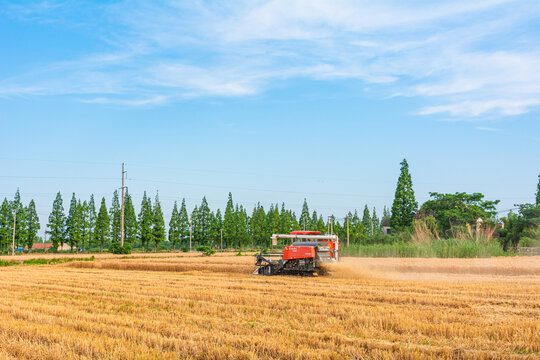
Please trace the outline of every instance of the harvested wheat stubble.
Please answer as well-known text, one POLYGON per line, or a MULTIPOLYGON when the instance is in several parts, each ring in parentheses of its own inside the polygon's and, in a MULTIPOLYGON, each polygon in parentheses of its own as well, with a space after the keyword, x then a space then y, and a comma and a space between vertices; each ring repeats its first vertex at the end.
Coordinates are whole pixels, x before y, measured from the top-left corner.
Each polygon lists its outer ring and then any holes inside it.
MULTIPOLYGON (((257 276, 235 271, 206 272, 204 268, 233 267, 253 269, 251 257, 199 257, 184 258, 128 259, 104 259, 82 264, 101 264, 101 268, 74 268, 80 263, 7 268, 0 271, 0 357, 24 359, 305 359, 396 359, 452 359, 537 359, 540 355, 540 286, 538 279, 511 275, 512 282, 490 281, 485 280, 486 274, 471 274, 470 281, 399 281, 382 278, 368 268, 353 273, 341 272, 341 267, 332 268, 329 275, 315 278, 257 276), (153 265, 183 267, 186 272, 144 271, 153 265), (104 268, 108 265, 140 267, 136 270, 104 268)), ((361 268, 362 260, 344 260, 343 266, 361 268)))

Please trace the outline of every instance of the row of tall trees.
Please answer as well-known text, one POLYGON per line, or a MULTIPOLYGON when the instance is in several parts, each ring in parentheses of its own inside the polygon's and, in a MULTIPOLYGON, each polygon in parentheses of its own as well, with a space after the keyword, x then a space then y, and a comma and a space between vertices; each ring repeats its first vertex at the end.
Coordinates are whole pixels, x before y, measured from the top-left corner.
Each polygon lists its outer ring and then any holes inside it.
MULTIPOLYGON (((117 190, 113 194, 109 210, 103 197, 98 210, 92 195, 88 201, 79 199, 73 194, 66 214, 61 194, 57 194, 48 221, 50 240, 55 248, 67 244, 73 249, 87 250, 99 248, 101 252, 106 248, 113 252, 129 252, 132 246, 146 250, 156 249, 167 240, 172 248, 205 246, 231 248, 269 247, 272 233, 287 233, 293 230, 317 230, 325 233, 332 231, 344 241, 348 239, 350 244, 360 244, 367 238, 380 235, 383 222, 390 225, 393 233, 408 231, 415 220, 430 216, 435 218, 442 233, 449 233, 452 227, 466 225, 480 218, 484 220, 495 220, 497 201, 487 201, 482 194, 457 193, 453 194, 430 193, 431 199, 425 202, 419 211, 407 162, 405 158, 401 163, 401 168, 391 212, 385 207, 381 218, 366 205, 360 217, 358 211, 349 212, 342 218, 324 217, 315 211, 311 212, 305 199, 299 216, 282 204, 271 204, 267 210, 258 202, 250 212, 240 204, 235 203, 230 192, 223 214, 219 208, 215 212, 210 209, 206 197, 189 214, 184 198, 179 206, 175 201, 167 231, 158 193, 153 200, 144 193, 138 216, 135 211, 131 195, 126 192, 124 218, 124 246, 121 245, 121 204, 117 190)), ((7 252, 13 232, 14 214, 17 209, 15 233, 16 246, 31 248, 37 237, 39 222, 33 199, 26 207, 21 203, 19 190, 12 201, 4 200, 0 209, 0 249, 7 252)), ((536 196, 536 207, 540 206, 540 180, 536 196)))
POLYGON ((105 198, 101 198, 101 204, 97 212, 93 194, 88 201, 81 201, 73 193, 67 217, 64 213, 63 201, 60 191, 56 196, 50 216, 48 225, 51 242, 55 248, 62 247, 65 242, 71 247, 83 251, 92 247, 98 247, 102 253, 106 245, 112 252, 129 252, 132 246, 137 243, 147 251, 150 247, 157 248, 158 244, 165 241, 165 224, 160 202, 157 193, 153 206, 150 198, 144 193, 141 205, 141 209, 137 218, 131 195, 126 191, 124 203, 124 245, 121 244, 121 231, 122 227, 121 210, 121 205, 117 191, 114 191, 111 206, 108 211, 105 198))
POLYGON ((21 248, 27 247, 31 248, 38 239, 37 233, 40 228, 40 223, 33 198, 26 206, 22 204, 19 190, 17 189, 13 201, 8 201, 5 197, 0 208, 0 251, 4 253, 9 251, 13 242, 14 226, 15 224, 15 248, 21 248))
MULTIPOLYGON (((66 249, 66 243, 72 251, 102 251, 107 250, 117 253, 128 252, 134 247, 146 250, 156 249, 168 239, 168 245, 174 249, 180 248, 195 247, 202 245, 227 248, 269 247, 272 233, 287 233, 294 230, 317 230, 325 233, 331 229, 345 240, 347 236, 347 224, 349 230, 351 244, 358 243, 367 236, 380 232, 380 222, 375 210, 371 212, 366 204, 361 218, 356 211, 347 213, 344 218, 338 219, 332 216, 325 218, 315 211, 311 212, 305 200, 299 217, 284 205, 272 204, 267 210, 258 202, 250 212, 242 205, 234 202, 230 192, 223 214, 219 208, 215 212, 211 210, 205 197, 190 213, 187 209, 185 200, 174 204, 167 231, 159 197, 156 193, 154 201, 144 192, 138 215, 136 213, 131 194, 126 191, 124 206, 124 246, 121 246, 121 202, 117 191, 114 191, 109 209, 104 198, 97 204, 93 195, 88 199, 80 199, 73 193, 66 211, 61 193, 57 193, 48 219, 46 235, 55 249, 66 249)), ((21 204, 19 190, 12 201, 4 200, 0 209, 0 251, 8 252, 13 232, 13 209, 17 208, 16 246, 32 248, 33 243, 37 240, 37 233, 40 227, 33 199, 26 207, 21 204)), ((389 216, 386 207, 384 213, 389 216)))

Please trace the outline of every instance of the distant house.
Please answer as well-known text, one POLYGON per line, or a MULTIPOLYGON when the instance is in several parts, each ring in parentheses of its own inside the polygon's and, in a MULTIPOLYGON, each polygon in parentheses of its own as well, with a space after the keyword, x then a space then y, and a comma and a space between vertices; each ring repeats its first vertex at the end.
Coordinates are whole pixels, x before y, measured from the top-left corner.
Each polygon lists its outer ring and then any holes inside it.
MULTIPOLYGON (((53 244, 51 243, 42 243, 36 242, 38 243, 34 243, 31 250, 40 250, 47 251, 52 248, 53 248, 53 244)), ((68 244, 64 243, 63 246, 58 245, 58 250, 61 251, 71 250, 71 248, 68 244)), ((29 247, 25 246, 24 248, 20 247, 15 247, 15 251, 20 252, 24 251, 23 250, 27 251, 29 247)), ((11 244, 10 247, 11 249, 11 244)))
MULTIPOLYGON (((32 250, 39 249, 46 251, 53 247, 53 244, 51 243, 34 243, 32 247, 32 250)), ((25 249, 29 248, 26 245, 25 249)))
POLYGON ((384 218, 381 224, 381 227, 383 235, 390 235, 391 231, 391 227, 389 225, 390 222, 390 218, 386 217, 388 218, 384 218))

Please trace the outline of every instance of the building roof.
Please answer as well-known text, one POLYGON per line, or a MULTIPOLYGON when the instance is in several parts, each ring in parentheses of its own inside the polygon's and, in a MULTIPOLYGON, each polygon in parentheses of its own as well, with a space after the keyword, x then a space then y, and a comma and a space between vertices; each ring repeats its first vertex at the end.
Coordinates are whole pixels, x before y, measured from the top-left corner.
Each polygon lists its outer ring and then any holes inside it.
POLYGON ((32 249, 48 249, 54 246, 53 245, 52 243, 34 243, 32 247, 32 249))

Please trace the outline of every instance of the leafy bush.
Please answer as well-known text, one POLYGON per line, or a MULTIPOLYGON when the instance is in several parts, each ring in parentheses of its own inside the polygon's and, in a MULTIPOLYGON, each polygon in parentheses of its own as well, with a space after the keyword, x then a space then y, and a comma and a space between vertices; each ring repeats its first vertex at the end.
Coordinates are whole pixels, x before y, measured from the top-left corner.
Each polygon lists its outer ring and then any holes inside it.
POLYGON ((189 248, 187 247, 183 247, 182 246, 181 251, 186 253, 189 252, 189 248))
POLYGON ((535 247, 540 245, 540 240, 529 237, 526 236, 526 237, 521 238, 519 245, 519 246, 524 247, 535 247))
POLYGON ((127 243, 124 244, 124 246, 120 246, 117 242, 113 242, 109 248, 108 251, 114 254, 130 254, 131 252, 131 245, 127 243))
POLYGON ((202 255, 205 256, 210 256, 214 254, 215 254, 215 250, 214 250, 208 246, 200 246, 196 248, 197 251, 202 252, 202 255))

